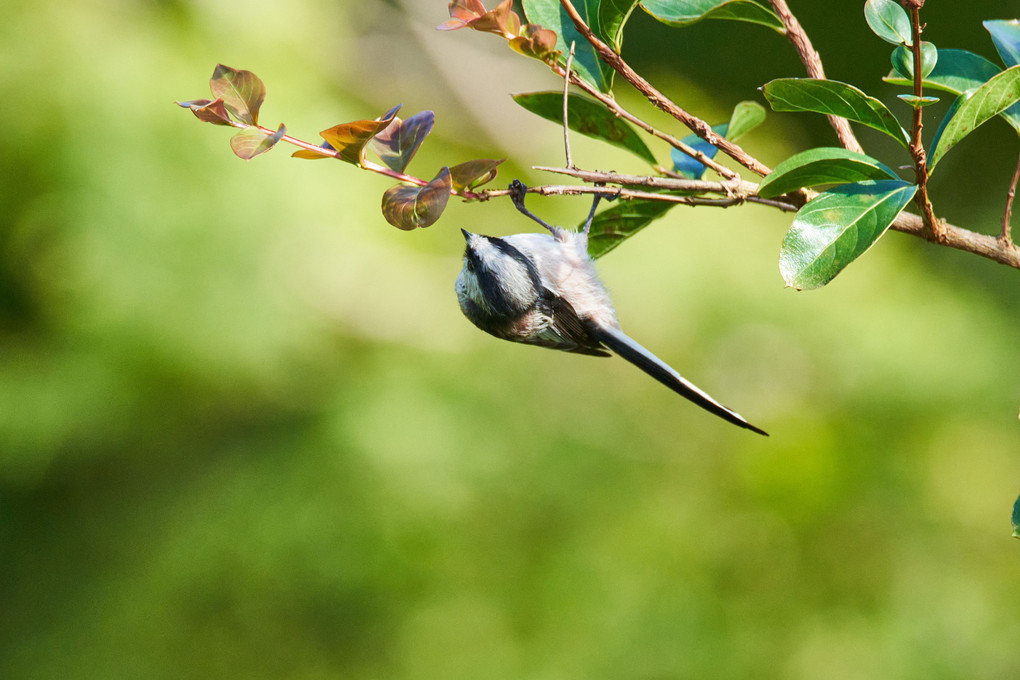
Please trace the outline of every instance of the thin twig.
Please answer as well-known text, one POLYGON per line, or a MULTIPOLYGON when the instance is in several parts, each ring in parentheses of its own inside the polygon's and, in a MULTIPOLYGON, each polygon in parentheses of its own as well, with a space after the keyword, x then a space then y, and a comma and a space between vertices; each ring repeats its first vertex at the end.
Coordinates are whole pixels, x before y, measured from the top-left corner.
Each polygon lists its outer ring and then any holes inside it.
POLYGON ((757 190, 756 184, 742 180, 721 182, 653 176, 623 174, 614 172, 591 171, 574 168, 561 168, 542 166, 532 166, 536 170, 571 176, 590 183, 603 183, 624 186, 640 186, 666 190, 724 194, 729 197, 734 197, 746 199, 754 196, 757 190))
POLYGON ((565 152, 565 163, 567 167, 574 167, 573 163, 569 138, 568 117, 568 96, 569 90, 571 69, 575 51, 575 42, 572 41, 570 47, 569 54, 566 62, 564 78, 563 97, 563 129, 565 152))
POLYGON ((1020 178, 1020 157, 1018 157, 1017 166, 1012 178, 1007 194, 1007 198, 1001 233, 998 238, 1000 246, 1007 249, 1017 249, 1011 238, 1011 213, 1017 185, 1020 178))
MULTIPOLYGON (((785 27, 787 37, 795 47, 802 62, 811 78, 824 80, 826 77, 819 53, 814 48, 809 38, 797 19, 788 6, 785 0, 768 0, 785 27)), ((848 120, 831 114, 828 119, 843 147, 849 150, 864 153, 862 148, 855 136, 848 120)))
POLYGON ((745 152, 741 147, 715 133, 707 123, 686 111, 663 94, 637 73, 611 48, 595 35, 578 13, 570 0, 559 0, 562 6, 580 33, 597 51, 601 60, 611 67, 640 92, 656 107, 678 120, 700 137, 754 173, 764 176, 770 172, 769 168, 745 152))
MULTIPOLYGON (((944 231, 941 223, 935 215, 927 188, 929 176, 925 151, 922 140, 923 120, 923 107, 917 105, 913 110, 912 136, 909 149, 914 162, 915 176, 918 189, 914 199, 934 240, 940 242, 944 236, 944 231)), ((913 79, 913 95, 919 99, 923 94, 922 57, 920 36, 921 30, 919 11, 920 3, 907 3, 910 16, 912 31, 913 79)))

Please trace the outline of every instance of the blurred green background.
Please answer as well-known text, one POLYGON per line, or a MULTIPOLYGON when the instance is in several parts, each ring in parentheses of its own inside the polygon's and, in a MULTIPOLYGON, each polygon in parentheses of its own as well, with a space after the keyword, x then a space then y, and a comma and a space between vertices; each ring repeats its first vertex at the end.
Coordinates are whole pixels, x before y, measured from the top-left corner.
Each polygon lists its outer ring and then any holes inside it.
MULTIPOLYGON (((559 130, 513 106, 508 93, 559 87, 541 63, 518 57, 492 35, 433 31, 448 16, 443 0, 244 2, 14 0, 0 26, 4 180, 0 192, 0 678, 15 679, 349 678, 353 679, 1020 678, 1020 544, 1010 537, 1009 511, 1020 488, 1019 272, 894 232, 821 292, 784 290, 775 260, 789 217, 760 207, 720 210, 680 208, 599 263, 627 331, 703 387, 773 434, 763 439, 706 415, 619 360, 597 360, 497 342, 462 319, 452 290, 463 246, 458 226, 497 235, 532 229, 507 202, 453 204, 437 226, 407 234, 385 225, 378 204, 389 180, 340 164, 291 160, 283 148, 245 164, 230 153, 227 130, 200 123, 172 101, 205 97, 215 63, 254 70, 269 87, 261 120, 305 139, 338 122, 377 116, 394 104, 437 111, 436 129, 410 169, 430 178, 439 166, 481 157, 509 158, 496 182, 559 183, 529 166, 562 164, 559 130)), ((653 82, 714 124, 768 79, 804 73, 788 42, 764 29, 719 21, 673 32, 637 12, 628 29, 624 52, 653 82)), ((934 187, 937 211, 960 224, 995 234, 1019 144, 1008 126, 994 120, 944 160, 934 187)), ((822 52, 831 78, 850 80, 907 113, 880 79, 888 70, 888 47, 868 32, 859 2, 790 2, 822 52)), ((1017 3, 983 1, 926 7, 929 40, 996 56, 979 20, 1019 14, 1017 3)), ((800 148, 835 141, 823 119, 775 114, 742 144, 772 166, 800 148)), ((574 160, 586 168, 641 172, 639 161, 578 139, 574 160)), ((532 209, 569 225, 584 217, 587 198, 535 199, 532 209)), ((893 166, 909 164, 905 153, 862 131, 865 147, 893 166)), ((621 88, 626 105, 676 134, 683 132, 621 88)))

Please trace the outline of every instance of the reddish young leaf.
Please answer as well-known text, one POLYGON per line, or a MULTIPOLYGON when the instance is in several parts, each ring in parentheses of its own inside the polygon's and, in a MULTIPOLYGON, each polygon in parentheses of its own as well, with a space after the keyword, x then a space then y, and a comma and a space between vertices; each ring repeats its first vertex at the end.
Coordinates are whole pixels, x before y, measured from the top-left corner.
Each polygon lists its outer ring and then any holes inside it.
POLYGON ((287 132, 285 127, 282 123, 274 134, 266 134, 257 127, 253 126, 243 129, 230 139, 230 146, 237 156, 245 160, 249 160, 273 148, 287 132))
POLYGON ((452 187, 450 169, 444 166, 433 180, 423 187, 404 185, 393 186, 385 192, 382 199, 382 211, 387 222, 400 229, 409 231, 419 227, 427 227, 436 222, 446 207, 450 196, 452 187))
POLYGON ((497 174, 497 166, 502 163, 505 159, 496 160, 480 159, 459 164, 450 168, 452 186, 454 193, 459 193, 466 189, 472 189, 491 181, 497 174))
POLYGON ((226 109, 240 121, 257 126, 258 112, 266 96, 266 90, 262 81, 251 71, 234 69, 219 63, 215 69, 209 85, 214 97, 222 98, 226 109))
POLYGON ((432 111, 423 111, 404 121, 397 117, 384 129, 370 140, 369 146, 380 158, 387 167, 399 173, 404 171, 422 143, 433 127, 435 117, 432 111))
POLYGON ((521 26, 520 18, 512 9, 513 0, 505 0, 491 11, 487 11, 478 0, 455 0, 449 4, 449 10, 452 18, 436 28, 440 30, 454 30, 465 27, 484 32, 488 32, 503 36, 519 34, 521 26))
POLYGON ((365 147, 374 136, 378 134, 392 122, 401 105, 397 105, 377 120, 362 120, 337 125, 319 133, 327 143, 339 152, 339 159, 357 165, 362 165, 364 158, 365 147))
POLYGON ((536 24, 527 24, 519 36, 509 40, 510 47, 521 54, 542 60, 546 60, 554 57, 560 52, 556 49, 557 35, 554 31, 543 28, 536 24))
POLYGON ((213 101, 206 99, 183 102, 176 102, 179 106, 190 109, 196 117, 203 121, 219 125, 231 126, 231 122, 228 113, 225 108, 222 97, 213 101))
MULTIPOLYGON (((300 149, 291 154, 291 157, 314 160, 319 160, 334 157, 332 156, 319 153, 306 149, 300 149)), ((327 142, 325 142, 318 147, 335 153, 335 149, 327 142)))

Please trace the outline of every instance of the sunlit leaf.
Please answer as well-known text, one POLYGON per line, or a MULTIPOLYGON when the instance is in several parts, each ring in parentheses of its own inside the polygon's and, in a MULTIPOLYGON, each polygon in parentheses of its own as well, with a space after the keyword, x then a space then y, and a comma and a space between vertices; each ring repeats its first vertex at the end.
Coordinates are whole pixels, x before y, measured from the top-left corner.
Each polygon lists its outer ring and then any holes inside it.
POLYGON ((763 123, 766 118, 766 109, 758 103, 753 101, 741 101, 735 106, 730 118, 728 129, 724 136, 731 141, 736 141, 749 132, 763 123))
POLYGON ((787 78, 770 81, 763 88, 764 95, 774 110, 812 112, 840 116, 884 132, 900 142, 904 146, 908 146, 908 137, 895 117, 881 101, 848 84, 836 81, 805 78, 787 78))
POLYGON ((905 94, 897 95, 897 97, 909 105, 914 108, 922 108, 929 105, 934 104, 940 101, 940 97, 928 96, 919 96, 905 94))
POLYGON ((838 184, 871 180, 900 179, 894 170, 879 161, 869 156, 839 147, 823 147, 811 149, 797 154, 780 163, 759 185, 758 195, 763 198, 771 198, 795 191, 801 188, 829 184, 838 184))
POLYGON ((916 192, 916 186, 900 180, 881 180, 840 185, 818 195, 801 208, 783 242, 779 261, 781 273, 787 285, 801 290, 821 287, 830 281, 849 264, 869 249, 880 236, 885 232, 916 192))
POLYGON ((994 44, 1004 64, 1009 68, 1020 64, 1020 19, 1011 20, 994 20, 984 21, 983 25, 990 33, 994 44))
POLYGON ((910 18, 905 10, 895 0, 867 0, 864 10, 866 20, 869 26, 877 36, 890 43, 896 45, 901 44, 912 45, 912 34, 910 18))
POLYGON ((512 9, 512 0, 504 0, 496 6, 493 10, 487 11, 479 0, 454 0, 449 7, 451 18, 436 28, 440 30, 454 30, 466 27, 479 31, 493 33, 498 35, 517 34, 521 26, 519 17, 512 9))
POLYGON ((432 129, 435 118, 433 111, 423 111, 405 120, 395 117, 386 128, 371 138, 369 146, 380 158, 385 165, 396 172, 400 173, 404 171, 426 137, 432 129))
POLYGON ((266 95, 266 90, 262 81, 251 71, 234 69, 219 63, 215 68, 210 83, 210 88, 214 97, 223 99, 226 109, 240 121, 253 125, 258 125, 258 113, 266 95))
MULTIPOLYGON (((1002 71, 997 65, 981 56, 965 50, 947 49, 939 49, 937 62, 934 69, 923 82, 923 86, 958 94, 981 85, 1002 71)), ((1020 134, 1020 104, 1015 104, 999 114, 1020 134)), ((887 82, 908 87, 912 87, 912 79, 894 70, 883 79, 887 82)))
POLYGON ((328 142, 324 142, 318 147, 330 152, 330 155, 319 153, 306 149, 300 149, 292 153, 291 156, 297 158, 313 160, 320 160, 334 157, 335 150, 328 142))
POLYGON ((385 192, 382 199, 382 212, 387 222, 400 229, 409 231, 421 227, 428 227, 439 219, 447 204, 452 190, 451 174, 449 168, 444 167, 433 180, 423 187, 406 185, 399 185, 392 187, 385 192))
MULTIPOLYGON (((892 50, 890 58, 894 70, 908 78, 912 81, 914 72, 914 60, 912 48, 901 45, 892 50)), ((937 63, 939 53, 935 45, 926 41, 921 41, 922 80, 933 71, 937 63)))
MULTIPOLYGON (((610 92, 614 73, 613 69, 600 60, 593 47, 576 29, 573 22, 559 3, 554 0, 523 0, 522 5, 528 22, 539 25, 543 28, 554 31, 557 37, 555 49, 561 53, 557 58, 557 63, 565 65, 571 42, 575 42, 575 52, 572 65, 578 76, 602 92, 610 92)), ((586 22, 595 34, 607 42, 606 36, 601 33, 598 21, 598 11, 601 0, 576 0, 573 4, 578 13, 586 22)))
POLYGON ((319 133, 322 138, 331 146, 339 152, 339 159, 360 166, 363 162, 365 149, 370 140, 388 126, 395 117, 401 105, 397 105, 378 119, 372 120, 363 120, 340 124, 332 127, 319 133))
POLYGON ((785 29, 781 20, 771 10, 752 0, 641 0, 640 5, 645 11, 663 23, 675 26, 686 26, 705 19, 721 19, 742 21, 764 25, 785 34, 785 29))
POLYGON ((203 121, 219 125, 229 126, 232 124, 228 113, 225 108, 222 98, 219 98, 213 101, 206 99, 181 102, 176 102, 179 106, 190 109, 196 117, 203 121))
POLYGON ((649 200, 634 200, 626 201, 620 200, 607 209, 597 214, 593 221, 589 237, 588 251, 591 257, 598 258, 607 253, 635 234, 653 221, 661 217, 671 208, 678 204, 669 202, 649 200))
POLYGON ((273 148, 287 132, 285 127, 282 123, 274 134, 265 134, 256 126, 247 127, 236 134, 230 139, 230 146, 237 156, 245 160, 249 160, 273 148))
POLYGON ((960 95, 945 117, 931 144, 931 152, 929 156, 929 169, 934 168, 938 162, 949 150, 977 127, 1020 101, 1020 64, 1001 72, 979 87, 967 91, 960 95))
MULTIPOLYGON (((656 160, 647 146, 630 125, 612 114, 600 103, 580 95, 570 94, 568 98, 568 128, 584 135, 605 141, 613 145, 631 152, 651 164, 655 164, 656 160)), ((563 105, 563 92, 537 92, 514 95, 514 101, 529 111, 541 117, 562 125, 563 105)))
POLYGON ((495 177, 498 171, 498 167, 505 159, 496 160, 480 159, 465 162, 449 168, 453 191, 458 194, 465 189, 473 189, 490 181, 495 177))

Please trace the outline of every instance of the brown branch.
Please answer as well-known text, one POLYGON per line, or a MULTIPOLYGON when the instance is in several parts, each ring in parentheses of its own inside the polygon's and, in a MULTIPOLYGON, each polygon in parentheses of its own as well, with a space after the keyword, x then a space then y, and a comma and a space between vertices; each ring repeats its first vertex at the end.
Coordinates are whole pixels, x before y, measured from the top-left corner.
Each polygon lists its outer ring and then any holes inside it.
POLYGON ((1018 157, 1017 166, 1012 178, 1007 194, 1007 198, 1001 233, 998 238, 1000 246, 1007 249, 1017 249, 1011 238, 1011 219, 1012 207, 1018 181, 1020 181, 1020 157, 1018 157))
POLYGON ((623 186, 640 186, 666 190, 724 194, 728 197, 740 198, 746 200, 756 197, 757 187, 755 183, 741 180, 721 182, 653 176, 623 174, 614 172, 591 171, 574 168, 561 168, 542 166, 532 166, 536 170, 571 176, 590 183, 605 183, 623 186))
POLYGON ((749 170, 762 176, 768 175, 770 169, 748 154, 739 146, 715 133, 707 123, 686 111, 663 94, 633 70, 624 60, 605 43, 596 36, 577 12, 570 0, 560 0, 562 6, 581 34, 597 51, 602 61, 611 67, 640 92, 656 107, 678 120, 707 142, 711 144, 749 170))
POLYGON ((998 237, 977 233, 943 222, 941 224, 943 231, 942 238, 936 241, 922 218, 915 214, 902 212, 892 224, 892 229, 924 238, 930 242, 979 255, 1004 265, 1020 269, 1020 249, 1012 245, 1006 247, 1001 244, 998 237))
MULTIPOLYGON (((815 50, 805 31, 784 0, 769 0, 774 10, 786 29, 786 36, 795 47, 810 78, 824 80, 826 77, 819 53, 815 50)), ((863 149, 856 138, 848 120, 831 114, 828 119, 843 147, 849 150, 863 153, 863 149)))
MULTIPOLYGON (((913 110, 912 136, 909 148, 914 164, 916 184, 918 188, 914 201, 920 210, 926 226, 933 240, 941 242, 945 235, 942 223, 935 215, 928 191, 929 172, 927 167, 926 154, 922 141, 923 119, 923 106, 915 106, 913 110)), ((912 30, 913 82, 913 95, 919 99, 923 95, 922 54, 921 49, 919 8, 924 2, 914 3, 906 2, 909 8, 912 30)))

